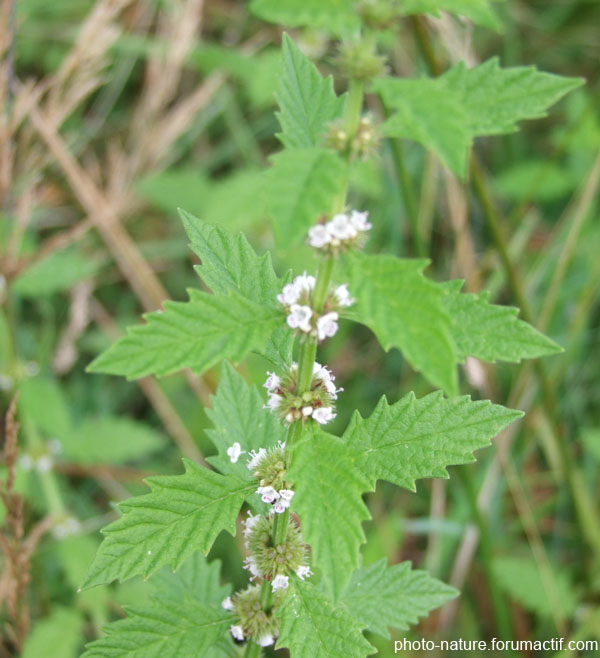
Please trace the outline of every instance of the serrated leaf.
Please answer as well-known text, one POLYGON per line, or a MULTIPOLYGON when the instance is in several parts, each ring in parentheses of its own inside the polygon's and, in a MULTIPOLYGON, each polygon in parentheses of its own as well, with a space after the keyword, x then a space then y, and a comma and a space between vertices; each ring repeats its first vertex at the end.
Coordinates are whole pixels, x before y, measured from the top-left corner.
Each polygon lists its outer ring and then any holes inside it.
MULTIPOLYGON (((216 293, 226 294, 231 291, 236 292, 254 302, 272 307, 277 307, 276 297, 289 277, 281 279, 275 274, 269 253, 258 256, 243 234, 234 235, 225 229, 205 222, 184 211, 179 212, 191 244, 191 248, 203 262, 196 269, 207 285, 216 293)), ((279 368, 290 366, 293 343, 293 333, 283 324, 274 331, 261 353, 279 368)))
POLYGON ((206 432, 218 451, 218 455, 208 458, 209 462, 224 473, 233 473, 244 480, 254 479, 247 467, 247 459, 242 456, 236 464, 232 463, 226 451, 233 443, 238 442, 244 451, 257 450, 262 447, 267 448, 286 438, 286 431, 284 427, 271 412, 263 408, 264 403, 256 387, 249 385, 228 362, 223 362, 217 392, 211 399, 212 409, 205 410, 214 427, 206 432))
POLYGON ((573 590, 568 572, 563 569, 554 569, 549 573, 550 581, 544 580, 535 559, 527 557, 504 556, 495 558, 493 564, 493 570, 499 586, 526 609, 548 618, 554 614, 565 620, 571 618, 578 604, 578 598, 573 590))
POLYGON ((434 578, 425 571, 411 569, 410 561, 388 567, 385 558, 368 566, 361 568, 354 573, 347 589, 341 597, 341 604, 353 618, 359 622, 360 627, 385 638, 389 638, 388 627, 400 630, 406 630, 432 611, 458 595, 457 590, 434 578))
POLYGON ((517 121, 540 118, 547 115, 547 109, 570 91, 584 84, 582 78, 570 78, 539 71, 533 66, 521 66, 501 69, 497 58, 493 58, 478 66, 469 69, 461 61, 439 78, 440 82, 454 93, 462 104, 468 115, 468 129, 473 136, 506 134, 518 130, 517 121))
POLYGON ((456 350, 449 328, 449 319, 442 303, 443 289, 425 278, 422 273, 427 261, 400 259, 386 255, 350 254, 346 270, 352 294, 356 299, 353 316, 372 330, 385 349, 398 348, 413 367, 424 374, 433 384, 442 388, 452 395, 458 391, 456 367, 456 350))
POLYGON ((185 211, 180 210, 180 215, 190 242, 190 246, 203 263, 195 269, 210 289, 216 294, 225 295, 232 291, 241 295, 254 302, 272 306, 276 306, 276 296, 281 290, 283 283, 275 274, 269 252, 259 257, 241 232, 236 236, 224 228, 205 222, 185 211))
POLYGON ((86 279, 91 277, 100 269, 100 263, 93 259, 83 256, 71 248, 59 251, 52 252, 49 256, 25 269, 15 280, 11 289, 20 296, 29 298, 42 297, 66 290, 86 279))
POLYGON ((89 587, 118 580, 122 581, 141 574, 146 578, 167 564, 176 570, 196 551, 208 552, 217 536, 223 529, 234 535, 237 515, 246 496, 255 489, 255 484, 249 484, 232 475, 223 476, 187 460, 183 460, 187 471, 182 475, 147 478, 152 492, 118 504, 124 515, 102 530, 105 537, 89 570, 84 587, 89 587))
POLYGON ((497 15, 490 0, 403 0, 401 7, 402 14, 409 15, 417 13, 431 13, 437 16, 440 9, 456 15, 465 17, 480 25, 496 30, 501 30, 502 24, 497 15))
POLYGON ((284 33, 282 48, 282 70, 276 98, 281 111, 276 114, 283 132, 277 136, 286 148, 316 147, 320 145, 327 125, 340 116, 343 108, 343 99, 336 96, 331 75, 324 79, 315 66, 297 47, 288 35, 284 33))
POLYGON ((352 2, 345 0, 284 0, 252 0, 250 7, 253 14, 266 21, 288 27, 298 27, 302 26, 325 29, 334 34, 340 34, 357 29, 360 24, 352 2))
POLYGON ((376 650, 362 635, 360 625, 341 607, 336 608, 328 597, 309 582, 303 582, 296 579, 290 585, 290 591, 278 614, 282 619, 277 648, 288 648, 293 658, 360 658, 373 654, 376 650))
POLYGON ((164 302, 164 311, 153 312, 145 315, 146 324, 127 329, 128 333, 93 361, 87 369, 91 372, 100 372, 125 376, 129 379, 136 379, 149 374, 166 375, 189 367, 199 375, 225 358, 237 361, 245 357, 250 351, 263 349, 272 332, 281 324, 283 315, 279 310, 260 305, 232 292, 226 296, 216 295, 190 290, 190 302, 164 302))
POLYGON ((232 589, 230 584, 221 585, 221 564, 219 560, 208 561, 201 553, 197 552, 189 558, 175 574, 168 568, 164 568, 153 577, 151 583, 155 591, 156 598, 161 600, 166 597, 181 602, 191 598, 196 599, 198 602, 208 604, 212 603, 219 604, 230 594, 232 589))
POLYGON ((449 294, 441 298, 450 320, 451 333, 459 355, 462 360, 468 355, 490 362, 501 361, 517 362, 525 358, 533 358, 562 352, 562 348, 530 325, 517 317, 519 312, 518 308, 495 305, 488 303, 489 294, 485 292, 477 294, 459 293, 463 281, 454 281, 444 285, 449 294))
POLYGON ((61 436, 62 454, 65 458, 82 464, 98 463, 103 464, 120 464, 143 457, 164 447, 166 443, 165 437, 145 424, 123 417, 101 417, 97 418, 87 418, 66 434, 61 436))
POLYGON ((395 79, 374 80, 374 88, 381 96, 385 105, 395 111, 384 123, 382 129, 385 136, 415 140, 431 150, 454 172, 465 172, 468 150, 471 143, 471 136, 467 128, 468 120, 466 112, 456 96, 434 79, 395 79))
POLYGON ((517 121, 544 117, 547 109, 567 93, 582 83, 581 79, 567 78, 538 71, 535 67, 517 67, 501 69, 496 58, 468 70, 462 61, 437 79, 406 80, 394 78, 382 78, 374 81, 373 87, 381 96, 386 106, 396 112, 384 123, 384 131, 387 135, 413 139, 431 149, 460 177, 466 176, 468 151, 475 137, 508 133, 517 130, 517 121), (454 135, 444 135, 444 130, 454 130, 454 135))
POLYGON ((344 436, 349 448, 363 455, 362 466, 373 482, 378 479, 386 480, 411 490, 415 490, 415 480, 427 477, 448 477, 446 466, 475 462, 473 452, 489 445, 492 438, 516 419, 522 416, 522 412, 493 404, 488 401, 472 401, 469 396, 446 399, 440 391, 418 399, 411 392, 391 406, 383 396, 372 413, 366 420, 362 418, 358 412, 354 414, 344 436))
POLYGON ((313 563, 319 570, 334 598, 339 596, 359 563, 360 545, 366 541, 361 523, 371 517, 361 495, 372 489, 368 480, 362 473, 357 463, 357 459, 340 439, 324 432, 313 425, 306 429, 301 439, 293 445, 288 476, 295 485, 294 507, 302 520, 302 529, 305 540, 310 544, 313 563))
POLYGON ((341 193, 348 169, 346 165, 336 153, 322 148, 305 148, 301 149, 284 150, 272 157, 273 166, 269 172, 269 185, 270 213, 277 243, 289 247, 305 238, 309 228, 315 223, 320 215, 330 212, 335 198, 341 193))
POLYGON ((209 605, 188 599, 183 602, 177 602, 167 598, 152 602, 142 607, 126 607, 127 618, 112 623, 104 627, 105 636, 88 644, 87 649, 82 658, 200 658, 211 655, 207 652, 223 635, 231 622, 231 615, 216 605, 209 605))
POLYGON ((52 650, 51 658, 76 658, 83 642, 83 619, 80 612, 72 609, 56 607, 49 616, 36 622, 26 640, 23 649, 20 654, 21 658, 40 658, 40 656, 48 656, 48 649, 52 650))

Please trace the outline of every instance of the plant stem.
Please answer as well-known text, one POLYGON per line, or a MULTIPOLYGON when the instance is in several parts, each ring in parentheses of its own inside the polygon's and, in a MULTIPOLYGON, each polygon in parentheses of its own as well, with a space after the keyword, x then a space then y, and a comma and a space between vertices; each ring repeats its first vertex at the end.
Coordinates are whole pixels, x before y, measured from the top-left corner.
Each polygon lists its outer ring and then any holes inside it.
POLYGON ((252 640, 250 640, 247 645, 244 654, 244 658, 260 658, 262 655, 262 649, 257 643, 252 640))

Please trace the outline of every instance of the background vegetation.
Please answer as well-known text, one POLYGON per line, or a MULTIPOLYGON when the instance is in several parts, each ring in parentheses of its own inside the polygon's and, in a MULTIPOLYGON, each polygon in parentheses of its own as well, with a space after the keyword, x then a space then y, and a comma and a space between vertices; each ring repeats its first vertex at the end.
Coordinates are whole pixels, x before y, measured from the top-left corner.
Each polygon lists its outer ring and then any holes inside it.
MULTIPOLYGON (((218 383, 217 369, 200 379, 190 375, 128 382, 84 373, 86 365, 144 311, 156 309, 166 298, 185 299, 185 287, 198 284, 176 207, 233 230, 243 230, 258 249, 274 249, 277 266, 301 270, 313 263, 309 250, 275 249, 268 219, 263 168, 277 145, 274 95, 282 30, 251 15, 246 3, 224 0, 60 0, 3 0, 0 18, 0 200, 0 409, 5 413, 18 390, 17 415, 8 415, 2 468, 1 656, 71 658, 127 605, 148 596, 143 582, 76 592, 100 540, 98 529, 115 516, 111 503, 144 491, 143 476, 179 472, 181 455, 200 461, 210 454, 205 409, 218 383)), ((437 72, 462 59, 473 65, 499 54, 503 65, 536 64, 541 70, 588 79, 543 120, 525 123, 517 134, 477 141, 481 173, 463 185, 417 143, 385 143, 382 156, 359 167, 354 183, 356 207, 369 209, 374 226, 368 250, 431 258, 430 275, 436 279, 465 278, 468 291, 489 290, 493 302, 521 306, 523 316, 566 348, 564 354, 533 363, 488 366, 470 359, 461 375, 461 392, 527 411, 527 416, 497 439, 494 448, 480 453, 478 464, 449 471, 452 479, 421 483, 415 494, 380 485, 367 501, 374 519, 366 525, 365 563, 386 556, 392 564, 407 559, 460 589, 463 595, 411 631, 408 638, 493 638, 507 622, 515 639, 562 637, 600 640, 600 519, 598 511, 600 444, 599 222, 600 134, 598 69, 600 9, 595 1, 509 1, 495 6, 503 31, 446 16, 405 18, 381 40, 390 66, 398 76, 437 72)), ((424 395, 430 386, 394 352, 384 355, 369 331, 344 327, 326 346, 327 361, 345 388, 334 430, 344 428, 354 407, 367 415, 383 392, 394 400, 411 390, 424 395)), ((335 71, 336 42, 326 31, 297 29, 293 36, 324 72, 335 71)), ((245 585, 237 539, 222 535, 213 552, 236 587, 245 585)), ((242 374, 261 384, 266 363, 256 356, 242 374)), ((393 655, 393 643, 374 639, 383 657, 393 655)), ((378 117, 383 110, 372 100, 370 110, 378 117)))

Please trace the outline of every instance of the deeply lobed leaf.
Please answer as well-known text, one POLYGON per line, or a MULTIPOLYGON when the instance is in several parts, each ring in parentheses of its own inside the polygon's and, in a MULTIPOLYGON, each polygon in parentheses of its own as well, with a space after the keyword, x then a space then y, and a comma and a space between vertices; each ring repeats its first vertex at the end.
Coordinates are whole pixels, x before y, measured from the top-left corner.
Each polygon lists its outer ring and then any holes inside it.
POLYGON ((478 294, 460 293, 462 281, 454 281, 443 285, 449 293, 442 298, 443 305, 451 322, 450 329, 460 359, 471 356, 490 362, 500 361, 517 362, 525 358, 533 358, 563 352, 560 346, 527 323, 517 318, 519 311, 516 307, 493 305, 488 302, 489 294, 484 292, 478 294))
POLYGON ((430 612, 458 595, 457 590, 434 578, 425 571, 411 569, 410 561, 388 567, 385 558, 377 562, 357 570, 342 597, 340 603, 359 624, 361 628, 389 639, 388 627, 392 627, 399 630, 406 630, 430 612))
POLYGON ((87 649, 82 658, 201 658, 205 656, 213 658, 212 648, 224 634, 231 621, 231 616, 218 605, 205 604, 189 599, 178 602, 168 599, 153 600, 144 606, 126 607, 127 617, 104 627, 105 636, 87 645, 87 649))
POLYGON ((582 84, 581 79, 563 77, 538 71, 535 67, 517 67, 501 69, 494 58, 469 70, 461 61, 437 79, 406 80, 395 78, 381 78, 374 81, 373 88, 382 98, 386 106, 395 112, 384 125, 384 132, 390 136, 413 139, 432 149, 449 168, 462 178, 466 176, 469 149, 475 137, 516 131, 518 121, 543 117, 549 107, 571 90, 582 84), (453 134, 445 134, 452 129, 453 134))
POLYGON ((288 475, 295 484, 294 508, 302 518, 302 529, 305 540, 311 545, 312 561, 318 568, 334 599, 343 591, 352 573, 358 567, 360 546, 366 541, 361 523, 371 517, 362 499, 362 494, 372 489, 368 480, 361 472, 357 459, 340 439, 312 426, 293 447, 288 475))
POLYGON ((228 362, 224 362, 219 380, 219 384, 216 395, 211 398, 212 408, 205 410, 214 427, 206 432, 218 451, 218 455, 207 459, 223 473, 232 473, 243 479, 251 480, 253 477, 246 464, 246 459, 242 456, 234 465, 225 451, 236 441, 245 452, 267 448, 286 438, 286 431, 284 427, 271 412, 263 408, 263 400, 255 387, 248 384, 228 362))
POLYGON ((262 306, 231 291, 227 296, 216 295, 190 290, 190 302, 165 302, 164 310, 145 314, 146 324, 130 328, 128 333, 93 361, 87 369, 92 372, 101 372, 125 376, 129 379, 135 379, 150 374, 165 375, 188 367, 197 373, 202 373, 225 358, 240 360, 253 350, 263 349, 273 331, 281 324, 283 316, 279 310, 262 306))
POLYGON ((356 621, 341 607, 336 608, 331 600, 322 592, 309 582, 302 582, 297 579, 290 583, 290 590, 284 603, 279 612, 282 620, 280 634, 276 647, 289 649, 293 658, 338 658, 342 655, 346 658, 363 658, 374 653, 376 649, 362 636, 360 624, 356 621))
POLYGON ((362 455, 362 466, 373 482, 378 479, 386 480, 411 490, 415 490, 415 480, 427 477, 448 477, 446 466, 468 463, 475 460, 473 452, 488 445, 496 434, 523 415, 520 411, 508 409, 485 401, 472 401, 469 395, 447 399, 439 391, 418 399, 411 392, 391 406, 383 396, 372 414, 366 419, 355 413, 344 435, 349 448, 362 455))
POLYGON ((224 529, 234 535, 236 519, 244 499, 255 489, 255 485, 241 480, 233 475, 220 475, 188 460, 184 460, 186 471, 183 475, 147 478, 152 492, 120 503, 119 507, 123 515, 104 529, 105 538, 100 546, 84 583, 84 588, 117 580, 125 580, 137 575, 147 577, 167 564, 176 570, 196 551, 207 553, 219 533, 224 529))
POLYGON ((434 384, 453 394, 458 390, 456 367, 457 358, 455 345, 451 336, 448 317, 442 303, 443 292, 440 287, 422 276, 426 261, 401 259, 386 255, 351 254, 346 272, 350 280, 350 288, 356 300, 355 317, 373 331, 384 348, 398 347, 416 370, 420 371, 434 384))
MULTIPOLYGON (((179 211, 191 244, 191 248, 201 260, 202 265, 195 268, 211 290, 215 293, 225 295, 231 292, 237 293, 255 303, 271 307, 277 307, 276 297, 289 277, 281 279, 275 273, 269 252, 259 257, 242 233, 235 236, 224 228, 207 223, 184 211, 179 211)), ((261 353, 277 367, 283 369, 290 365, 293 342, 293 334, 286 325, 282 324, 273 331, 261 353)))

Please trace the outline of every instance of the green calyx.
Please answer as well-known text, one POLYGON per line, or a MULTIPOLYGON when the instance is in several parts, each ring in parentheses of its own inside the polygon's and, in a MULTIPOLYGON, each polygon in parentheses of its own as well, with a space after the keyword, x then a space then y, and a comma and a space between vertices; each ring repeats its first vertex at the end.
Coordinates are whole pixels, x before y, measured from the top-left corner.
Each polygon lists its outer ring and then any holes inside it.
POLYGON ((277 490, 292 488, 285 480, 286 471, 285 448, 284 442, 267 450, 252 471, 253 475, 260 480, 260 486, 265 487, 270 486, 277 490))
POLYGON ((296 573, 300 569, 307 566, 308 547, 303 541, 301 530, 294 522, 289 522, 284 541, 276 545, 273 540, 274 515, 270 515, 261 518, 253 527, 247 538, 247 545, 250 553, 260 572, 266 579, 271 580, 280 574, 288 575, 292 572, 296 573))
POLYGON ((253 585, 244 590, 239 592, 232 596, 231 600, 234 615, 239 619, 239 625, 243 630, 244 638, 252 637, 259 643, 266 645, 266 638, 274 638, 279 634, 280 621, 276 616, 277 609, 281 604, 285 595, 284 591, 277 591, 273 593, 270 610, 266 612, 261 603, 261 585, 253 585))
POLYGON ((337 60, 338 67, 343 75, 349 79, 363 81, 367 81, 384 75, 386 70, 385 59, 383 56, 377 54, 374 44, 370 41, 356 41, 343 44, 340 48, 337 60))

